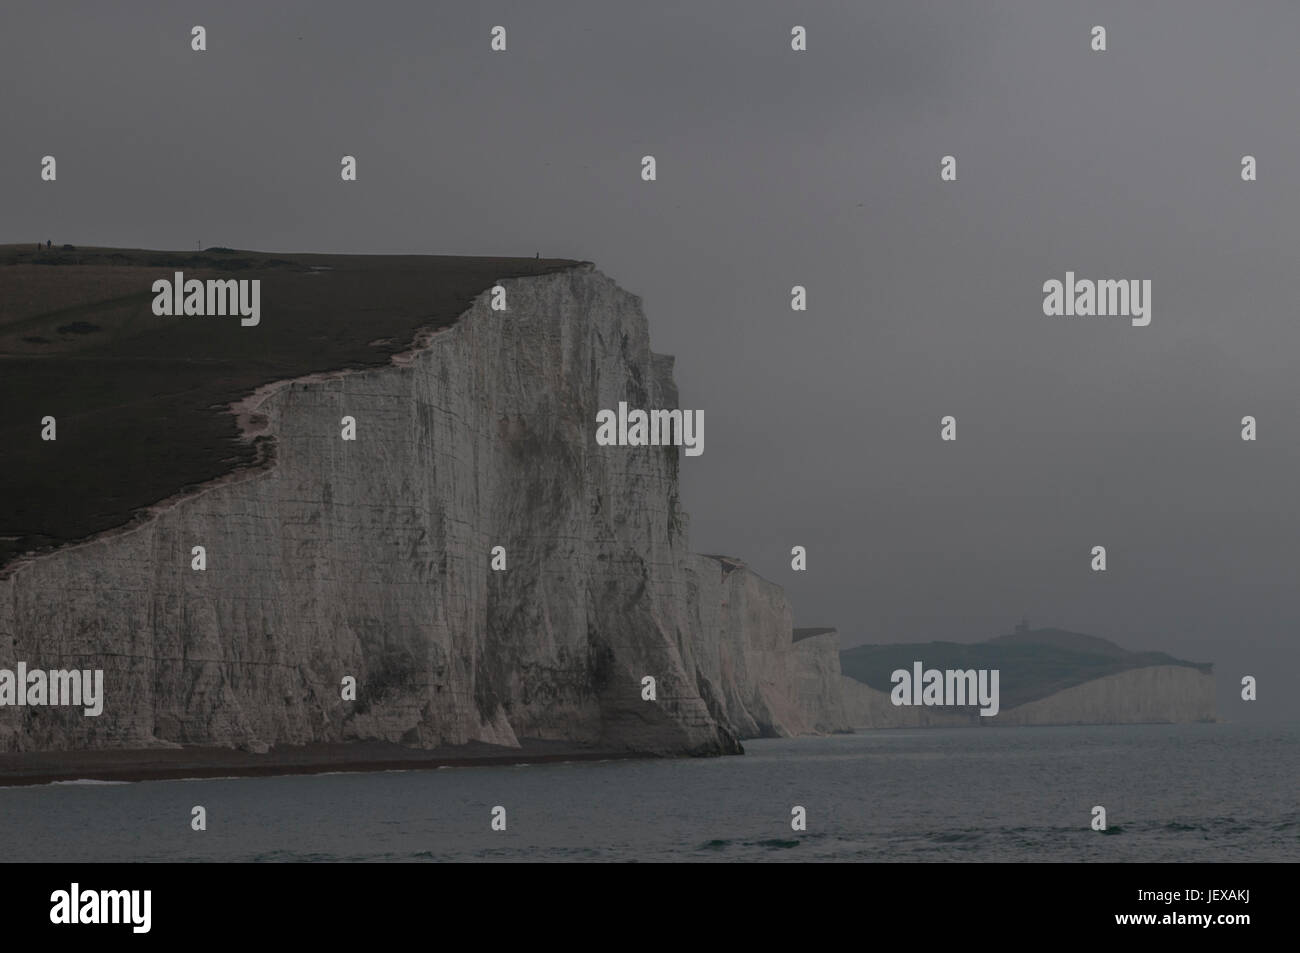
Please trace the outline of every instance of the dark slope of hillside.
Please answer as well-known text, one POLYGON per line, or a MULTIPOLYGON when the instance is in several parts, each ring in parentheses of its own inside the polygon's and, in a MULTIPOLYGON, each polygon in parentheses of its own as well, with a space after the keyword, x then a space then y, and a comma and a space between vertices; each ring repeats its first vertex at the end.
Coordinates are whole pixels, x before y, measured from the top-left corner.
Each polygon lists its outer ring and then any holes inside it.
POLYGON ((451 325, 477 295, 500 279, 549 273, 578 264, 569 260, 432 256, 355 256, 276 254, 220 249, 185 252, 100 248, 36 251, 34 245, 0 246, 0 442, 0 567, 27 550, 40 550, 127 523, 135 511, 257 460, 258 447, 237 440, 235 420, 224 408, 265 383, 317 372, 386 364, 394 354, 409 348, 419 329, 451 325), (180 270, 186 278, 261 279, 261 320, 257 326, 242 327, 238 317, 157 317, 152 314, 152 282, 180 270), (57 441, 41 440, 41 419, 57 418, 57 441))
POLYGON ((1001 708, 1006 709, 1032 701, 1084 682, 1136 668, 1161 665, 1179 665, 1210 672, 1212 664, 1187 662, 1160 652, 1131 652, 1105 639, 1057 629, 1022 630, 974 644, 939 642, 861 646, 840 652, 841 673, 881 691, 892 690, 891 673, 898 669, 911 670, 914 662, 921 661, 927 669, 1000 669, 1001 708))

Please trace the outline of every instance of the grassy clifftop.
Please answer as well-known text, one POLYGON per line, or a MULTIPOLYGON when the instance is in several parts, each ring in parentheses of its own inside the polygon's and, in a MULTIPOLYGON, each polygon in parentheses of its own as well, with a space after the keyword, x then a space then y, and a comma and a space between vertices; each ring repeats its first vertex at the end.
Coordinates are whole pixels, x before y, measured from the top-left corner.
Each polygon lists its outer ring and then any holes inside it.
POLYGON ((0 245, 0 441, 0 567, 28 550, 42 550, 127 523, 136 511, 256 460, 257 448, 237 440, 235 420, 224 408, 266 383, 323 371, 382 365, 410 346, 418 330, 451 325, 476 296, 499 279, 544 274, 578 264, 564 259, 276 254, 226 249, 186 252, 109 248, 58 248, 37 251, 34 245, 0 245), (188 279, 261 279, 261 321, 256 327, 242 327, 238 317, 157 317, 152 312, 152 282, 178 271, 188 279), (46 415, 57 418, 57 441, 41 440, 41 421, 46 415))

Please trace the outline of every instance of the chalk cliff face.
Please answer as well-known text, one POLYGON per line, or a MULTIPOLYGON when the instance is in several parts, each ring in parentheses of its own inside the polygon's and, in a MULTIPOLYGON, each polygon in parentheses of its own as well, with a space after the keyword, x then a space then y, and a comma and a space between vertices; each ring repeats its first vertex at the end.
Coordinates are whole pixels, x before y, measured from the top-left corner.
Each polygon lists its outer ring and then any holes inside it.
POLYGON ((0 750, 67 749, 165 744, 262 745, 379 738, 422 747, 478 741, 508 745, 533 737, 650 754, 737 752, 737 738, 844 728, 836 644, 794 645, 785 594, 737 562, 691 555, 678 494, 677 447, 598 447, 594 440, 596 411, 607 407, 678 407, 670 357, 653 354, 639 300, 587 265, 541 277, 506 280, 507 312, 492 311, 484 292, 460 320, 381 369, 324 374, 268 387, 240 407, 248 432, 273 438, 271 462, 163 503, 131 527, 11 565, 0 579, 0 667, 104 669, 105 704, 97 719, 66 708, 0 707, 0 750), (356 678, 356 702, 340 698, 344 676, 356 678), (356 420, 356 441, 340 439, 345 415, 356 420), (195 545, 206 548, 207 569, 190 568, 195 545), (656 701, 642 699, 642 677, 656 679, 656 701), (489 567, 496 546, 505 547, 506 570, 489 567))
POLYGON ((757 575, 739 560, 718 556, 694 556, 692 565, 700 595, 692 601, 700 615, 693 629, 717 634, 702 645, 696 660, 706 695, 742 737, 782 737, 850 730, 841 702, 838 635, 833 629, 815 639, 792 640, 791 609, 782 588, 757 575))
POLYGON ((1216 720, 1216 694, 1213 674, 1185 666, 1149 666, 1098 679, 1004 711, 991 720, 1011 725, 1157 723, 1211 722, 1216 720))
POLYGON ((978 709, 893 705, 888 694, 846 676, 842 677, 843 701, 849 722, 856 728, 936 727, 970 726, 1171 723, 1214 721, 1216 717, 1214 675, 1191 666, 1161 665, 1136 668, 1080 684, 986 717, 978 715, 978 709))
POLYGON ((802 734, 852 733, 852 726, 843 702, 842 681, 839 659, 839 634, 835 629, 798 639, 794 646, 796 656, 794 686, 795 699, 804 717, 802 734))

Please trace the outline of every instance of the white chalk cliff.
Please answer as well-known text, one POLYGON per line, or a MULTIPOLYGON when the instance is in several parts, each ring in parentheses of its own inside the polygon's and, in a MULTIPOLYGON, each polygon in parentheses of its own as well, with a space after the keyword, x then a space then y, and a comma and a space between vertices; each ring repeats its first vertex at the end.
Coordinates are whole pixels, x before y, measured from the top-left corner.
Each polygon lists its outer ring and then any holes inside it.
POLYGON ((843 701, 847 719, 854 728, 936 727, 1020 725, 1059 725, 1210 722, 1217 719, 1214 674, 1195 667, 1176 665, 1151 665, 1096 678, 988 716, 980 716, 977 709, 893 705, 889 693, 842 675, 843 701))
POLYGON ((736 561, 690 554, 678 490, 678 448, 596 446, 595 413, 606 407, 678 407, 671 357, 653 354, 640 300, 588 265, 540 277, 505 280, 508 311, 492 311, 487 292, 450 328, 427 335, 390 367, 315 375, 265 388, 239 408, 250 432, 274 439, 270 461, 162 503, 129 527, 8 566, 0 579, 0 638, 10 667, 104 669, 105 703, 99 718, 56 707, 0 707, 0 750, 73 749, 177 744, 245 746, 376 739, 423 747, 479 741, 509 746, 533 737, 643 753, 724 753, 738 750, 737 738, 845 729, 836 637, 792 641, 790 611, 782 591, 736 561), (356 442, 340 440, 340 419, 356 418, 356 442), (191 569, 191 547, 206 547, 207 570, 191 569), (344 676, 357 679, 357 701, 340 698, 344 676), (506 548, 507 570, 489 568, 494 546, 506 548), (657 701, 642 700, 642 677, 656 678, 657 701))

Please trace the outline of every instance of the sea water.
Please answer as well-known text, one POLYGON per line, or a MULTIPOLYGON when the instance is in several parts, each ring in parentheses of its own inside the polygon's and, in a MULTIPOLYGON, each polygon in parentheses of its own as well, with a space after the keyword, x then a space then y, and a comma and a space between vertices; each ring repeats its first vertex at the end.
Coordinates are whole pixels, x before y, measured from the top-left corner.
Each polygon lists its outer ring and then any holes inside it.
POLYGON ((1300 861, 1300 726, 1201 725, 892 730, 831 737, 748 741, 743 757, 624 760, 262 778, 18 787, 0 790, 0 840, 6 861, 582 861, 1300 861), (191 810, 198 804, 206 809, 207 830, 191 830, 191 810), (1105 807, 1107 830, 1092 830, 1093 807, 1105 807), (805 808, 807 830, 792 830, 793 808, 805 808), (491 829, 495 807, 505 807, 506 830, 491 829))

